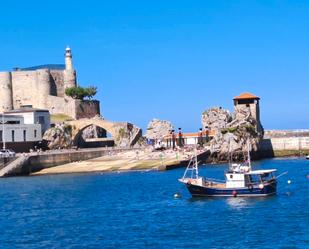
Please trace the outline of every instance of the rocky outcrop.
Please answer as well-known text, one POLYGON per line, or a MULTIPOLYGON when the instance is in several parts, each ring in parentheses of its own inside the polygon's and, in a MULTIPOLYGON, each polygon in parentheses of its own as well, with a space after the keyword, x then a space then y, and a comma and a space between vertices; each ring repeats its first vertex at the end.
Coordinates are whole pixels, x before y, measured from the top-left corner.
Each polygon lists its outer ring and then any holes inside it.
POLYGON ((156 140, 161 139, 166 135, 168 135, 173 128, 172 122, 168 121, 156 119, 154 119, 150 121, 147 127, 147 131, 145 137, 148 139, 152 139, 156 140))
POLYGON ((212 108, 204 112, 202 116, 202 123, 204 127, 207 126, 215 132, 214 138, 209 142, 210 149, 213 157, 215 157, 220 160, 226 160, 229 154, 232 154, 238 156, 243 154, 248 151, 248 145, 250 150, 256 151, 258 147, 263 134, 258 133, 256 127, 257 123, 251 114, 249 107, 243 106, 239 106, 235 108, 235 112, 233 116, 226 110, 219 108, 212 108))
POLYGON ((204 128, 207 127, 212 130, 218 130, 226 127, 227 123, 231 122, 232 121, 232 117, 229 111, 221 108, 222 107, 214 107, 210 109, 203 112, 202 117, 202 124, 204 128))
POLYGON ((115 144, 119 147, 125 148, 130 147, 134 145, 138 142, 142 135, 142 130, 138 127, 130 123, 118 123, 114 128, 118 130, 118 134, 115 138, 115 144))
POLYGON ((56 126, 49 129, 44 133, 43 138, 47 143, 48 148, 51 149, 60 149, 67 148, 71 147, 72 143, 72 128, 70 125, 64 124, 57 124, 56 126))

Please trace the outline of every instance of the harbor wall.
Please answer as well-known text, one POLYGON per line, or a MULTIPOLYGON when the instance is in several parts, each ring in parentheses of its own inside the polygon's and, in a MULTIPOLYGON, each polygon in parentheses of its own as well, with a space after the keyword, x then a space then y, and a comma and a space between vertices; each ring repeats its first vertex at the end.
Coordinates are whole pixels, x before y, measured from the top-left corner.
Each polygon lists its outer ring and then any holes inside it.
POLYGON ((271 157, 294 156, 301 156, 309 153, 309 130, 279 130, 277 131, 266 131, 263 139, 260 144, 259 153, 258 151, 260 157, 271 157))
POLYGON ((74 151, 73 150, 60 152, 38 154, 36 155, 30 155, 28 161, 19 168, 14 171, 9 175, 27 175, 39 171, 43 169, 57 166, 73 162, 83 161, 104 156, 111 152, 117 152, 117 153, 128 149, 104 149, 100 148, 102 149, 97 149, 74 151))

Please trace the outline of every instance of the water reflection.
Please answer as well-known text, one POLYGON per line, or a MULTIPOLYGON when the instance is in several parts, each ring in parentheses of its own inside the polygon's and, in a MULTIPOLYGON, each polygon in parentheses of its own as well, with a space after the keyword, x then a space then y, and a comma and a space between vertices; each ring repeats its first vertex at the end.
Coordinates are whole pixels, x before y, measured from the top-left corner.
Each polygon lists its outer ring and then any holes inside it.
POLYGON ((250 205, 249 198, 240 198, 230 197, 232 198, 228 198, 227 197, 226 202, 230 208, 235 209, 241 209, 246 208, 250 205))

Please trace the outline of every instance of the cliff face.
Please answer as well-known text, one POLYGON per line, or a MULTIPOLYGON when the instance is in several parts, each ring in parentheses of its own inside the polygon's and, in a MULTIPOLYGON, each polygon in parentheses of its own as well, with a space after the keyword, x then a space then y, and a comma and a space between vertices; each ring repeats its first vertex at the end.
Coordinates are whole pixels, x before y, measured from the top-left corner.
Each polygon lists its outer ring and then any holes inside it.
POLYGON ((257 121, 252 116, 249 108, 245 106, 239 106, 235 109, 235 113, 232 115, 226 110, 219 108, 212 108, 206 111, 202 115, 202 123, 204 127, 207 126, 211 129, 215 131, 215 136, 210 142, 210 148, 212 156, 220 160, 226 160, 229 154, 231 153, 237 156, 241 155, 247 152, 249 143, 249 149, 255 152, 258 148, 259 143, 262 138, 263 134, 258 133, 256 130, 257 121))

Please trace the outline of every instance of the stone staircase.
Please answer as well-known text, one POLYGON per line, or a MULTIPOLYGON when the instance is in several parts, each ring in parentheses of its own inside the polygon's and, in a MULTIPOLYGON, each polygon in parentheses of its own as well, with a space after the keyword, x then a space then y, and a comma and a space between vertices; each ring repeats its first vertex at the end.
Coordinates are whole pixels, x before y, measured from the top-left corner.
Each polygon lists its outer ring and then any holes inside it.
POLYGON ((16 170, 24 165, 24 163, 26 163, 29 158, 29 156, 19 156, 12 160, 7 163, 1 167, 0 172, 0 177, 5 177, 7 175, 12 173, 16 170))

